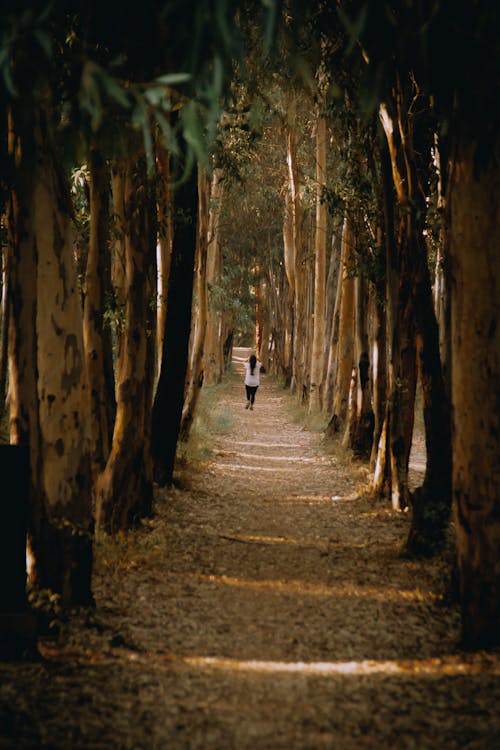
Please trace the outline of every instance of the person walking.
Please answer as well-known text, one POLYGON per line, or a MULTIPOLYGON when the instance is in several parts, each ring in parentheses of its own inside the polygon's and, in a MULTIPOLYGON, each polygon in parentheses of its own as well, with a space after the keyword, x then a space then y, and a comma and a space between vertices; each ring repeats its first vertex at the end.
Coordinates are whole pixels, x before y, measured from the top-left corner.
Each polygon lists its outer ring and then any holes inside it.
POLYGON ((245 408, 248 409, 253 410, 253 406, 255 402, 255 396, 260 383, 260 377, 261 369, 263 369, 261 364, 253 353, 247 362, 244 363, 245 371, 245 377, 244 382, 246 390, 246 404, 245 408))

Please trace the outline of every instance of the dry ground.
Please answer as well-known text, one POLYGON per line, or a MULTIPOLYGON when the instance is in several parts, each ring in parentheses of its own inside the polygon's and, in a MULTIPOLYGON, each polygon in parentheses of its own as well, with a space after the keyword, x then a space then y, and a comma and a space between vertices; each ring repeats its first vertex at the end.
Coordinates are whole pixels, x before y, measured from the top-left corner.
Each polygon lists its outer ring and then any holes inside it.
MULTIPOLYGON (((266 376, 258 393, 255 411, 245 411, 240 376, 212 392, 211 453, 181 473, 182 488, 158 491, 156 516, 125 541, 101 541, 95 579, 96 611, 65 624, 59 638, 40 641, 41 660, 0 664, 0 748, 179 750, 355 750, 367 748, 493 750, 500 747, 500 652, 466 653, 459 649, 459 617, 456 607, 441 599, 448 571, 443 561, 410 561, 399 556, 409 523, 408 515, 396 515, 364 494, 367 471, 340 451, 323 446, 321 432, 307 431, 291 419, 290 398, 266 376)), ((421 472, 421 457, 415 456, 415 469, 421 472)))

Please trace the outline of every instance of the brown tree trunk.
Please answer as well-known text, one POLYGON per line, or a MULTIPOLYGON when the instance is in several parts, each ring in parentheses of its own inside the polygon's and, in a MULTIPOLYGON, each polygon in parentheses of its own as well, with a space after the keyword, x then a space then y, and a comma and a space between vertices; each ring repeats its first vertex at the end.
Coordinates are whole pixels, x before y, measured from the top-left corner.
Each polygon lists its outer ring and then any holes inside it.
POLYGON ((387 401, 387 362, 386 339, 386 315, 385 302, 376 293, 374 330, 372 348, 372 366, 374 426, 374 431, 370 461, 370 468, 374 473, 377 459, 377 454, 385 420, 387 401))
POLYGON ((396 137, 398 122, 392 118, 386 107, 381 107, 381 119, 386 134, 388 149, 382 148, 382 170, 385 222, 386 258, 388 378, 387 439, 390 473, 390 491, 393 510, 405 509, 409 504, 408 467, 414 418, 414 406, 416 387, 416 356, 412 286, 414 282, 411 255, 414 228, 413 219, 408 203, 408 197, 415 186, 412 182, 413 173, 407 172, 407 183, 400 173, 400 161, 408 168, 408 153, 401 147, 398 152, 396 137), (394 204, 394 191, 399 206, 402 210, 399 223, 397 244, 395 237, 394 204))
POLYGON ((370 373, 370 364, 368 334, 367 330, 368 296, 367 283, 360 270, 355 280, 355 392, 353 396, 353 407, 351 411, 346 430, 348 437, 349 444, 357 457, 364 458, 369 457, 373 439, 374 415, 372 408, 370 373))
POLYGON ((155 313, 151 307, 151 298, 154 290, 156 229, 153 218, 155 204, 147 177, 145 159, 140 156, 135 159, 131 157, 125 167, 123 185, 123 206, 114 206, 124 218, 123 241, 125 257, 125 318, 117 364, 117 410, 111 451, 105 468, 97 481, 97 519, 99 527, 110 534, 124 531, 139 517, 150 513, 152 505, 152 466, 150 450, 151 408, 154 373, 154 347, 155 313))
POLYGON ((473 647, 497 646, 500 642, 500 410, 500 245, 500 171, 493 162, 478 171, 475 160, 475 149, 471 146, 463 146, 456 157, 450 186, 451 202, 450 254, 452 277, 452 434, 453 466, 452 481, 462 613, 463 640, 466 645, 473 647))
POLYGON ((180 438, 184 443, 188 440, 191 428, 195 415, 204 379, 203 359, 208 313, 207 256, 209 213, 209 204, 210 184, 205 173, 200 166, 198 176, 198 221, 195 274, 196 303, 193 307, 195 312, 195 322, 193 327, 190 363, 186 380, 186 390, 180 428, 180 438))
POLYGON ((210 195, 211 207, 210 212, 208 236, 207 263, 207 280, 209 293, 207 326, 205 346, 204 365, 206 383, 215 384, 221 381, 224 370, 222 332, 222 314, 217 305, 216 299, 215 288, 220 282, 220 277, 222 273, 222 250, 219 238, 219 219, 222 206, 223 193, 222 170, 216 169, 213 174, 210 195))
POLYGON ((348 400, 354 360, 354 280, 349 273, 350 260, 354 249, 354 239, 350 219, 345 216, 342 235, 342 286, 339 317, 337 368, 335 383, 333 407, 333 416, 331 420, 332 431, 338 431, 346 418, 348 406, 348 400))
POLYGON ((293 362, 291 388, 297 395, 298 399, 302 401, 305 384, 305 358, 304 354, 306 334, 306 279, 303 244, 302 227, 303 213, 300 196, 299 169, 297 159, 297 137, 293 125, 287 129, 287 158, 291 216, 292 220, 292 231, 294 291, 294 333, 293 362))
POLYGON ((190 335, 193 289, 194 264, 197 236, 198 191, 197 170, 195 169, 177 188, 174 194, 174 217, 172 259, 168 293, 168 309, 161 370, 154 402, 152 429, 152 445, 155 480, 162 486, 172 483, 176 453, 183 407, 190 335))
POLYGON ((168 282, 170 273, 172 249, 172 204, 170 158, 168 152, 162 144, 158 142, 157 149, 157 164, 158 178, 157 201, 158 229, 157 263, 158 267, 157 318, 157 362, 156 371, 158 377, 160 372, 168 303, 168 282))
POLYGON ((326 157, 327 135, 326 121, 323 111, 319 110, 317 116, 316 141, 316 217, 314 255, 315 260, 314 271, 314 309, 311 366, 311 379, 309 395, 309 413, 316 414, 321 411, 321 402, 324 368, 325 330, 326 263, 327 229, 327 208, 326 203, 323 199, 323 189, 326 183, 326 157))
POLYGON ((68 185, 57 161, 48 112, 41 107, 35 112, 33 133, 22 136, 15 132, 15 118, 10 122, 9 149, 16 167, 15 184, 9 203, 9 238, 12 279, 9 348, 11 391, 11 443, 30 445, 31 484, 30 545, 34 561, 33 583, 41 588, 47 588, 60 596, 63 603, 69 605, 89 604, 92 600, 91 586, 93 530, 88 429, 88 406, 83 350, 81 309, 74 263, 71 224, 72 210, 68 185), (29 162, 31 152, 35 158, 29 162))
POLYGON ((7 247, 1 247, 1 270, 2 278, 1 291, 0 334, 0 420, 3 420, 6 413, 8 357, 8 337, 10 306, 8 302, 10 295, 10 284, 9 257, 7 247))
POLYGON ((423 485, 412 494, 412 523, 406 546, 407 551, 413 554, 432 554, 442 547, 449 522, 451 507, 451 432, 449 404, 442 375, 439 348, 439 334, 433 304, 426 249, 422 236, 416 235, 413 252, 416 267, 414 287, 416 320, 418 335, 419 368, 422 386, 427 462, 423 485))
POLYGON ((295 339, 294 335, 295 321, 295 253, 293 223, 293 215, 291 201, 291 191, 286 189, 285 196, 285 205, 283 227, 283 238, 285 269, 288 285, 286 301, 285 316, 284 371, 285 387, 290 388, 292 383, 295 339))
POLYGON ((108 248, 109 238, 109 172, 100 154, 92 149, 89 160, 90 176, 90 234, 85 283, 85 293, 83 326, 86 369, 89 388, 90 408, 91 457, 94 476, 104 469, 110 450, 115 412, 114 381, 110 377, 110 368, 112 373, 110 330, 104 327, 105 293, 110 287, 110 269, 108 248))
POLYGON ((340 320, 340 308, 341 304, 343 280, 342 255, 342 242, 340 238, 338 245, 338 258, 337 262, 338 268, 336 276, 335 301, 333 310, 331 332, 328 344, 328 357, 324 391, 323 398, 323 409, 324 413, 330 420, 328 428, 329 433, 337 431, 338 425, 333 411, 334 407, 335 387, 337 370, 339 326, 340 320))

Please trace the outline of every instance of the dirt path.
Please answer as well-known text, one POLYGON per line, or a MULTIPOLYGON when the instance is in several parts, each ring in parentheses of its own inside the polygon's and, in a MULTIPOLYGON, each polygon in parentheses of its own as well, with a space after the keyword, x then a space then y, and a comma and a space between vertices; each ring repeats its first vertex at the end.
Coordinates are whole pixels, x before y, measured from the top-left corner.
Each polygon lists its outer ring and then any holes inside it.
POLYGON ((289 398, 267 377, 258 392, 255 411, 246 411, 240 379, 221 387, 214 407, 225 420, 224 432, 212 434, 213 452, 189 477, 189 487, 158 492, 157 515, 127 542, 101 543, 95 585, 97 613, 67 625, 59 642, 47 640, 42 644, 43 662, 0 665, 0 748, 120 748, 134 750, 291 750, 389 748, 494 750, 500 746, 500 653, 465 654, 458 649, 459 618, 456 609, 442 603, 443 565, 405 560, 398 555, 410 520, 359 494, 367 475, 362 467, 323 450, 320 433, 308 432, 290 420, 289 398))

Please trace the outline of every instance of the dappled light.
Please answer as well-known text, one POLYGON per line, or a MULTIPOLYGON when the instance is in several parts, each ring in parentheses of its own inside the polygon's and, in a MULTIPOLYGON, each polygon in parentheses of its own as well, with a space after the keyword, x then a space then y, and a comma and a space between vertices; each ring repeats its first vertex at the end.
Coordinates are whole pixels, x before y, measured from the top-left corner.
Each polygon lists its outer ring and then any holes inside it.
POLYGON ((377 0, 286 0, 113 3, 0 2, 0 476, 3 481, 0 526, 0 750, 494 750, 500 741, 500 2, 377 0))
MULTIPOLYGON (((237 578, 226 575, 179 574, 184 577, 225 587, 248 589, 256 591, 264 591, 301 597, 328 597, 362 599, 373 599, 381 602, 388 601, 435 601, 438 597, 434 591, 423 591, 419 589, 404 590, 360 585, 350 582, 346 584, 323 585, 305 580, 271 580, 261 580, 237 578)), ((343 544, 342 548, 346 551, 350 548, 348 547, 362 549, 364 545, 349 545, 343 544)), ((296 546, 317 548, 313 545, 296 542, 296 546)), ((248 542, 257 541, 249 537, 248 542)), ((238 537, 233 537, 236 542, 238 537)))

